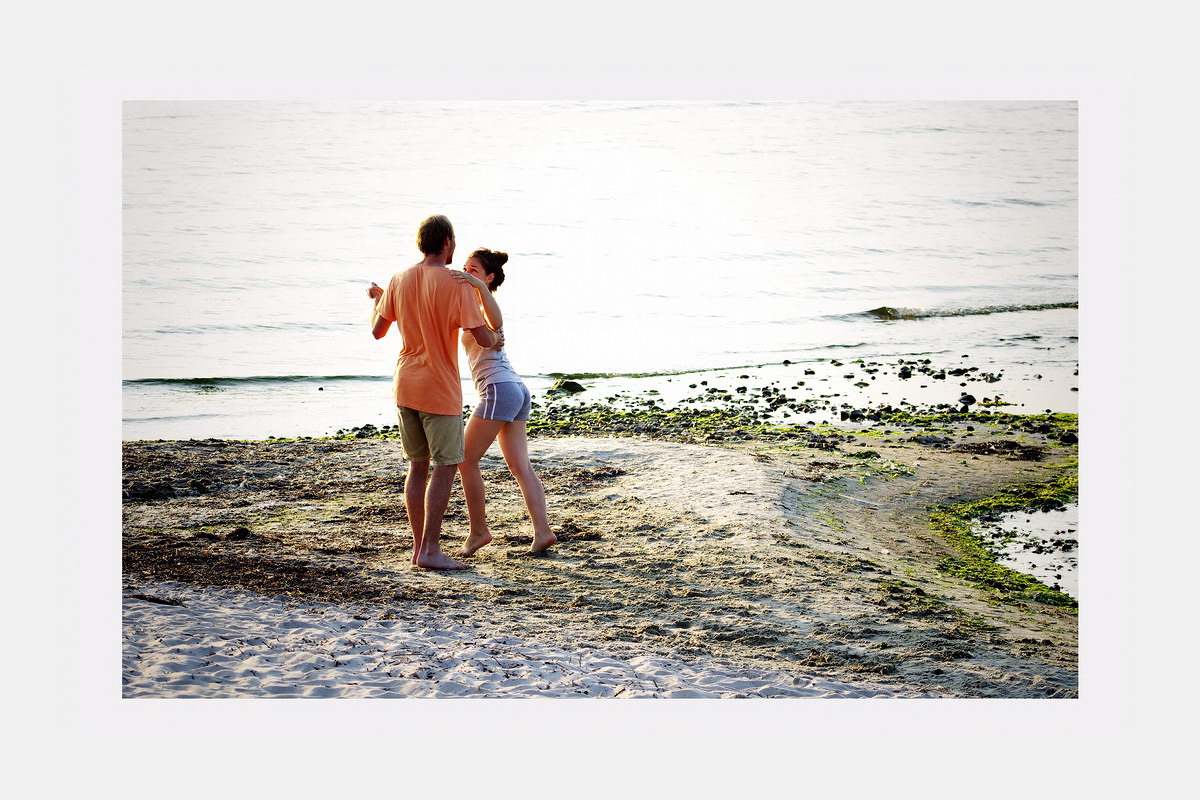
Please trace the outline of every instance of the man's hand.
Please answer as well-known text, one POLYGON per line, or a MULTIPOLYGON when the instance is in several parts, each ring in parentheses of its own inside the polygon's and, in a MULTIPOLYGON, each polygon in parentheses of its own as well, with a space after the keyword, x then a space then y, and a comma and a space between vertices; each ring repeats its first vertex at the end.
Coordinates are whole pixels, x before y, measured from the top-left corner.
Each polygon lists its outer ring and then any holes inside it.
POLYGON ((495 332, 496 338, 496 343, 489 349, 497 350, 497 351, 503 348, 505 341, 503 329, 495 332))
POLYGON ((373 281, 367 291, 368 295, 373 301, 374 304, 370 316, 370 323, 372 330, 372 334, 376 340, 381 339, 387 332, 391 325, 391 321, 385 319, 380 315, 379 300, 384 296, 384 290, 376 284, 373 281))

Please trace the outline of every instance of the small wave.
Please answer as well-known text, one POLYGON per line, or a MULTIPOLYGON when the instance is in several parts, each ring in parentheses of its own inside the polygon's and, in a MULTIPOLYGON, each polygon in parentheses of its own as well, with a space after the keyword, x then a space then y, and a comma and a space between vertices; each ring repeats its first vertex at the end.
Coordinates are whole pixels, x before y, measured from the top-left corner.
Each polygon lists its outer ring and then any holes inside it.
POLYGON ((356 324, 348 321, 340 322, 319 322, 285 321, 277 323, 249 323, 240 321, 231 323, 219 323, 182 326, 166 326, 157 328, 126 331, 127 335, 157 336, 162 335, 197 335, 226 332, 241 333, 293 331, 325 331, 354 328, 356 324))
POLYGON ((368 375, 333 375, 321 376, 299 375, 279 376, 211 377, 165 378, 140 378, 123 380, 123 386, 172 386, 201 388, 292 383, 321 383, 367 381, 390 381, 392 376, 368 375))
POLYGON ((1045 207, 1053 205, 1055 203, 1027 199, 1023 198, 1002 198, 997 200, 950 199, 949 202, 958 205, 973 207, 987 207, 991 208, 1002 207, 1008 205, 1035 207, 1045 207))
POLYGON ((1020 311, 1035 311, 1074 308, 1078 309, 1078 302, 1063 302, 1043 304, 1024 304, 951 309, 922 309, 889 307, 885 306, 862 312, 882 320, 907 320, 931 318, 982 315, 1020 311))
POLYGON ((224 418, 233 418, 227 415, 207 413, 198 413, 196 414, 185 414, 138 417, 123 417, 122 423, 126 425, 132 425, 152 423, 194 421, 199 420, 212 420, 224 418))

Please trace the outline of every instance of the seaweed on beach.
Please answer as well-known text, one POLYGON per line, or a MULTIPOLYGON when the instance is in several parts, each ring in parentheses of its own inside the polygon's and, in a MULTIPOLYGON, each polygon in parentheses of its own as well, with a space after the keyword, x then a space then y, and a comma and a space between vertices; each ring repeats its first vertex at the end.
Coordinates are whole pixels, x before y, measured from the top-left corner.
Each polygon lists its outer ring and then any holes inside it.
POLYGON ((551 406, 536 413, 526 425, 531 436, 634 436, 686 443, 720 443, 744 441, 798 441, 819 449, 832 450, 837 448, 838 435, 815 430, 806 426, 765 423, 748 414, 730 409, 665 409, 651 406, 642 409, 618 410, 603 404, 572 406, 551 406))
POLYGON ((1012 486, 984 499, 934 509, 930 515, 931 527, 956 549, 958 553, 944 557, 937 567, 942 571, 988 589, 996 600, 1007 603, 1034 602, 1078 611, 1078 601, 1066 593, 1050 587, 1030 576, 997 563, 996 556, 972 527, 973 521, 983 517, 1014 511, 1043 511, 1059 509, 1078 497, 1078 471, 1070 471, 1044 483, 1029 483, 1012 486))

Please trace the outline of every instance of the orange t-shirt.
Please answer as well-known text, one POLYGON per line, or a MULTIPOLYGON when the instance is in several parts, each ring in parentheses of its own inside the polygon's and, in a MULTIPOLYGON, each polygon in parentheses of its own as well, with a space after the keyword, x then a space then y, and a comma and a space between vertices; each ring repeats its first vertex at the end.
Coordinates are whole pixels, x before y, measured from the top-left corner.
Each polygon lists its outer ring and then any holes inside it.
POLYGON ((485 325, 475 290, 469 284, 456 282, 448 268, 418 264, 397 273, 391 279, 379 304, 379 315, 386 320, 395 321, 402 335, 403 345, 395 367, 393 385, 396 405, 435 414, 461 416, 463 400, 458 363, 458 331, 485 325))

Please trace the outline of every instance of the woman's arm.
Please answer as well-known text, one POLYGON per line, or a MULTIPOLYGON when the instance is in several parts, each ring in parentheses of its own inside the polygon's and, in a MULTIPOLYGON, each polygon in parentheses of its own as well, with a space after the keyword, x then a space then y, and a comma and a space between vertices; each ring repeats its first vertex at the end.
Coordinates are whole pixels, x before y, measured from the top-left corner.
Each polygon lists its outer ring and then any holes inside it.
POLYGON ((479 296, 482 309, 489 328, 496 331, 503 327, 503 321, 502 314, 493 294, 484 282, 469 273, 456 270, 453 274, 458 281, 468 283, 475 288, 479 296))
POLYGON ((500 308, 494 297, 493 293, 490 290, 477 288, 477 293, 480 297, 482 310, 490 328, 496 331, 500 330, 503 326, 503 319, 500 308))
POLYGON ((491 330, 486 326, 481 326, 467 330, 472 335, 479 346, 484 349, 498 349, 498 344, 502 343, 502 334, 491 330))

